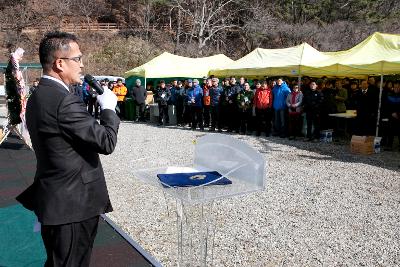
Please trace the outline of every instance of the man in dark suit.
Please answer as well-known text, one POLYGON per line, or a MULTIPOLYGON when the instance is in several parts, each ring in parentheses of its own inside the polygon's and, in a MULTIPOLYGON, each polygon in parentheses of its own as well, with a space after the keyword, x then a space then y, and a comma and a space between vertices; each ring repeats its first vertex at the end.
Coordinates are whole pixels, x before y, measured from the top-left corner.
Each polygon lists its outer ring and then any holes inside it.
POLYGON ((363 136, 365 135, 370 136, 374 136, 375 134, 377 118, 377 113, 379 101, 379 91, 373 86, 369 85, 367 80, 363 80, 361 83, 360 89, 357 93, 356 98, 356 112, 357 110, 356 124, 357 128, 355 130, 355 134, 363 136))
POLYGON ((95 238, 100 214, 112 211, 103 171, 98 153, 107 154, 112 153, 116 145, 119 119, 115 112, 117 101, 116 97, 109 89, 97 98, 102 109, 100 125, 88 112, 85 105, 80 98, 69 91, 69 86, 80 82, 81 70, 83 68, 81 52, 75 36, 67 33, 54 32, 48 34, 42 39, 39 49, 40 60, 44 74, 37 88, 30 97, 27 104, 26 121, 37 160, 37 168, 34 183, 17 198, 25 207, 35 212, 41 225, 41 234, 47 254, 47 260, 44 266, 89 266, 92 246, 95 238))

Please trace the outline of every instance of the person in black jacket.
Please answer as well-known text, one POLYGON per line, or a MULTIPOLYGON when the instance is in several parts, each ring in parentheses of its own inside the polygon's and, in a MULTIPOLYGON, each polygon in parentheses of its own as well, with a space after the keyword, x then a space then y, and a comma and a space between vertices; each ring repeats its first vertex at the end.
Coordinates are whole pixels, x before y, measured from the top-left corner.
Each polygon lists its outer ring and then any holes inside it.
POLYGON ((136 83, 131 92, 131 96, 134 101, 136 105, 136 121, 146 122, 145 121, 145 114, 144 116, 145 110, 145 102, 147 97, 147 93, 146 89, 142 86, 141 85, 141 80, 137 78, 136 83))
POLYGON ((31 95, 37 88, 39 83, 39 79, 35 79, 35 82, 34 80, 33 84, 29 89, 29 95, 31 95))
POLYGON ((235 130, 238 134, 240 129, 239 110, 237 102, 237 97, 241 90, 240 86, 236 83, 236 79, 233 77, 231 77, 229 86, 227 86, 225 93, 225 99, 227 104, 226 107, 226 121, 228 129, 227 131, 230 132, 235 132, 235 130))
POLYGON ((156 102, 158 103, 159 113, 159 121, 158 126, 166 125, 169 124, 168 103, 171 96, 171 92, 170 91, 166 86, 165 80, 161 80, 160 82, 160 86, 161 87, 157 88, 156 95, 156 102))
POLYGON ((26 122, 37 161, 37 168, 33 184, 16 198, 25 207, 34 211, 41 225, 41 233, 47 255, 45 266, 89 266, 92 246, 97 232, 99 215, 113 210, 110 202, 103 170, 98 153, 105 154, 111 154, 116 146, 118 129, 120 121, 115 111, 117 98, 109 89, 97 98, 102 110, 100 124, 88 113, 85 105, 79 97, 70 92, 68 86, 79 83, 83 66, 82 57, 77 38, 73 34, 58 32, 45 34, 39 46, 39 55, 44 74, 39 83, 38 87, 29 98, 26 111, 26 122))
POLYGON ((177 125, 180 126, 184 126, 184 107, 185 103, 184 103, 186 98, 185 93, 185 89, 183 86, 183 85, 182 81, 178 81, 175 93, 176 95, 176 107, 177 125))
MULTIPOLYGON (((388 120, 389 127, 387 135, 388 135, 388 139, 385 150, 392 150, 393 146, 394 137, 397 136, 400 144, 400 86, 399 82, 396 82, 393 90, 388 92, 383 100, 385 104, 386 108, 385 109, 388 120)), ((400 145, 399 148, 400 151, 400 145)))
POLYGON ((328 80, 325 84, 325 87, 322 89, 321 87, 321 92, 323 95, 323 102, 321 106, 320 122, 322 131, 323 130, 329 129, 333 129, 335 125, 335 121, 328 115, 333 113, 337 113, 337 111, 335 97, 337 93, 335 88, 333 86, 333 82, 328 80))
POLYGON ((355 134, 363 136, 374 136, 375 134, 376 127, 377 113, 379 101, 379 92, 374 85, 369 85, 367 79, 361 82, 360 88, 357 92, 356 99, 356 109, 357 113, 355 134))
POLYGON ((314 81, 310 83, 310 90, 306 90, 304 94, 304 101, 303 99, 304 110, 306 114, 307 126, 307 137, 309 141, 312 141, 319 138, 320 132, 320 126, 321 112, 323 100, 323 94, 317 90, 317 86, 314 81), (312 133, 312 128, 314 125, 314 130, 312 133))

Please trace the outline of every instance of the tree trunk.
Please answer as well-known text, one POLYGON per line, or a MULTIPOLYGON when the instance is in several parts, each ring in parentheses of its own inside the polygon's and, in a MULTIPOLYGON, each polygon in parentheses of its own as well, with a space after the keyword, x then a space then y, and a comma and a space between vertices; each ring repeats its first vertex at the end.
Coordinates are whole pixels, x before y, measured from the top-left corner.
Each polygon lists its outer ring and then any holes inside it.
POLYGON ((174 52, 175 54, 179 49, 180 42, 181 26, 181 10, 182 9, 178 8, 178 14, 177 23, 176 40, 174 52))

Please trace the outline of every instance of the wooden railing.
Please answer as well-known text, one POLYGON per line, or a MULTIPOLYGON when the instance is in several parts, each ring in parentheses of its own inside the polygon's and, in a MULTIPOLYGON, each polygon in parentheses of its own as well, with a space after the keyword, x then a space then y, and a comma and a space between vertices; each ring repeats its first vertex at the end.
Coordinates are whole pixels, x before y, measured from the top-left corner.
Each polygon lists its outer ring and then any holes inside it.
MULTIPOLYGON (((70 23, 66 24, 57 25, 51 24, 46 24, 24 27, 22 31, 25 32, 46 31, 54 29, 57 29, 68 32, 91 31, 117 31, 123 28, 125 28, 116 23, 70 23)), ((0 31, 5 31, 15 29, 15 25, 9 24, 2 24, 0 27, 0 31)))
MULTIPOLYGON (((176 29, 170 27, 170 25, 160 25, 140 26, 130 26, 122 25, 115 23, 69 23, 67 24, 56 25, 52 24, 44 24, 24 27, 22 31, 26 32, 47 31, 57 29, 68 32, 93 31, 117 31, 122 30, 145 31, 151 31, 160 30, 174 32, 176 29)), ((0 27, 0 31, 4 31, 16 29, 16 26, 12 24, 2 24, 0 27)), ((189 28, 191 25, 182 25, 183 28, 189 28)))

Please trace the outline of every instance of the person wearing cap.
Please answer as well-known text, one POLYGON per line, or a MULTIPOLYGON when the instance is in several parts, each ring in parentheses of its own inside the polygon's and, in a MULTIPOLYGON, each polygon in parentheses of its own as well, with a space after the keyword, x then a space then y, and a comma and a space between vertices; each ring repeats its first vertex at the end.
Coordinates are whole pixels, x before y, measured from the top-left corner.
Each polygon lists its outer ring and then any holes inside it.
POLYGON ((166 86, 166 84, 164 80, 160 80, 160 85, 157 89, 156 94, 156 102, 158 103, 159 113, 159 119, 158 126, 166 125, 169 124, 168 103, 169 100, 171 96, 171 92, 170 91, 166 86))
POLYGON ((203 86, 203 111, 204 127, 209 127, 210 125, 210 95, 209 91, 212 86, 212 82, 211 79, 207 79, 205 84, 203 86))
POLYGON ((212 78, 212 85, 210 89, 209 88, 210 102, 211 126, 209 130, 210 131, 215 131, 215 130, 217 126, 218 131, 222 133, 222 123, 220 119, 221 118, 220 107, 220 98, 223 91, 222 87, 220 85, 219 87, 219 82, 218 78, 212 78))
POLYGON ((122 83, 122 79, 120 78, 117 79, 117 85, 116 83, 113 87, 113 91, 115 95, 116 95, 118 100, 117 105, 118 106, 120 110, 119 114, 118 114, 120 118, 123 118, 124 114, 124 102, 128 91, 124 84, 122 83))
POLYGON ((199 80, 195 79, 193 81, 193 87, 190 88, 187 93, 187 101, 190 107, 191 111, 191 130, 195 130, 198 124, 200 130, 204 130, 203 121, 202 111, 203 101, 203 91, 199 84, 199 80))
POLYGON ((135 120, 138 121, 145 122, 145 103, 147 96, 147 92, 145 88, 141 85, 141 81, 140 79, 136 79, 136 83, 131 92, 131 96, 136 106, 136 116, 135 120))

